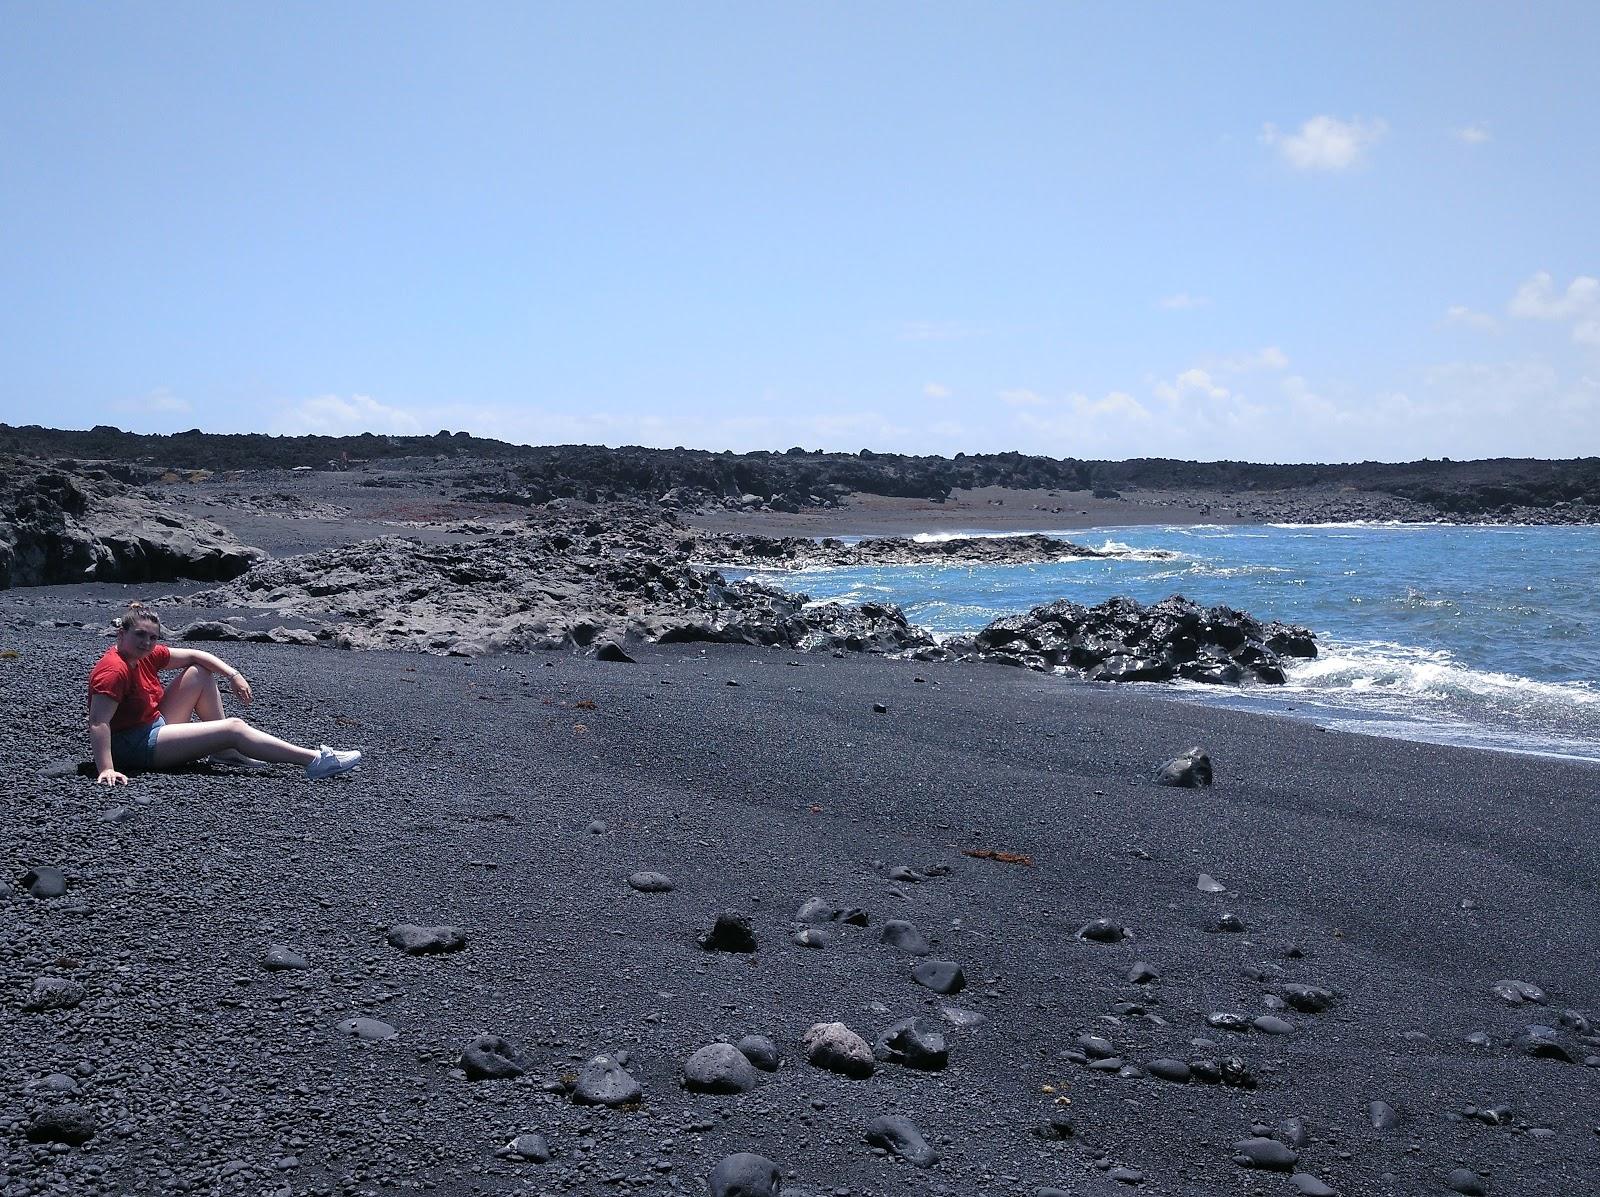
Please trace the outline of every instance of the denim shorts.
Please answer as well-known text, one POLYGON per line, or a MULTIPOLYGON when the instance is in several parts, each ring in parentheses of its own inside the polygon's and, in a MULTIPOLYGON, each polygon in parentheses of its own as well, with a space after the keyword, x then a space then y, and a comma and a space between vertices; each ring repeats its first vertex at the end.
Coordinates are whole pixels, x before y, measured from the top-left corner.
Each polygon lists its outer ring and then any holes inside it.
POLYGON ((153 767, 154 752, 159 731, 165 724, 164 717, 158 714, 152 723, 127 728, 112 734, 111 747, 114 767, 121 772, 132 773, 148 771, 153 767))

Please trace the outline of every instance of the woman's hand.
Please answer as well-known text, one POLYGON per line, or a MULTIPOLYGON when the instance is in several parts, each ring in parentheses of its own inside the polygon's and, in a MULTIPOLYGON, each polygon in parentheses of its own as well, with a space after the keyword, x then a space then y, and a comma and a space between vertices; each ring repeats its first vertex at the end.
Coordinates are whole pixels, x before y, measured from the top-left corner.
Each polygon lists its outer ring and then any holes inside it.
POLYGON ((130 783, 127 775, 112 768, 101 770, 98 776, 96 784, 109 786, 122 785, 126 786, 130 783))
POLYGON ((253 698, 253 692, 245 676, 236 670, 230 670, 229 677, 230 686, 241 703, 245 706, 251 705, 253 698))

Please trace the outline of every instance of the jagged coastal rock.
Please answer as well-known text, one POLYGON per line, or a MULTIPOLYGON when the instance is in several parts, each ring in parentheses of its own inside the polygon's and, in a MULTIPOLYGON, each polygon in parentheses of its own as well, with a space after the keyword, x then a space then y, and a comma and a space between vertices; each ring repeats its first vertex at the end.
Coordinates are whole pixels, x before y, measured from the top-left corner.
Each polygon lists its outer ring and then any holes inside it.
POLYGON ((239 576, 266 554, 243 544, 220 525, 191 517, 177 518, 160 504, 136 492, 103 471, 78 469, 17 458, 0 459, 0 589, 63 583, 169 581, 179 578, 225 580, 239 576))
POLYGON ((999 618, 969 639, 953 641, 940 651, 964 659, 980 659, 1044 670, 1074 671, 1094 681, 1166 681, 1178 678, 1216 684, 1236 684, 1246 679, 1275 684, 1284 682, 1283 657, 1316 657, 1315 635, 1305 628, 1276 622, 1265 623, 1227 606, 1205 608, 1176 594, 1150 606, 1119 596, 1089 609, 1064 599, 1034 608, 1027 613, 999 618))
POLYGON ((974 636, 941 643, 890 603, 820 603, 754 579, 733 582, 699 562, 711 548, 737 543, 790 565, 819 559, 891 562, 930 549, 1036 560, 1049 553, 1076 555, 1095 552, 1045 536, 920 543, 897 538, 856 543, 759 538, 698 538, 661 513, 635 507, 618 509, 606 520, 579 513, 550 512, 449 545, 393 536, 260 564, 233 582, 172 602, 250 612, 236 620, 198 619, 181 631, 186 640, 255 640, 464 655, 570 649, 606 650, 613 660, 622 643, 711 642, 910 656, 925 660, 991 661, 1112 681, 1161 681, 1182 678, 1221 684, 1284 681, 1283 658, 1316 656, 1313 634, 1300 627, 1260 621, 1228 607, 1203 608, 1179 595, 1149 606, 1121 597, 1090 609, 1062 600, 995 621, 974 636), (304 626, 252 627, 288 617, 304 626))
POLYGON ((467 542, 440 545, 409 538, 383 538, 262 564, 240 579, 181 601, 200 606, 243 608, 293 617, 313 627, 254 634, 217 620, 198 621, 184 635, 198 639, 311 639, 340 647, 403 649, 463 655, 587 647, 606 642, 716 642, 891 654, 933 645, 933 639, 891 604, 809 604, 809 598, 752 581, 729 583, 720 573, 695 566, 697 541, 668 518, 643 508, 622 507, 603 520, 582 514, 544 513, 537 520, 503 527, 467 542))

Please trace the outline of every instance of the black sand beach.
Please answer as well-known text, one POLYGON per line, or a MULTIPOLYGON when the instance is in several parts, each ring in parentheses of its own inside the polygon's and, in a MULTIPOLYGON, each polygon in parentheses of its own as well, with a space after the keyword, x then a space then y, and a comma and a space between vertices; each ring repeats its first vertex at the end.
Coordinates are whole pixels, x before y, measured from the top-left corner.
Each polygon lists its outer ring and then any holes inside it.
POLYGON ((255 718, 271 730, 368 752, 354 776, 315 785, 287 766, 261 776, 200 767, 110 791, 41 768, 86 757, 77 703, 100 638, 37 620, 101 617, 128 592, 103 586, 8 592, 0 602, 7 852, 0 1091, 5 1193, 699 1192, 717 1160, 743 1150, 771 1157, 791 1194, 1118 1192, 1189 1194, 1325 1192, 1229 1158, 1253 1136, 1301 1141, 1292 1167, 1343 1194, 1442 1194, 1454 1168, 1492 1193, 1592 1194, 1600 1170, 1593 1032, 1599 916, 1594 818, 1600 771, 1581 764, 1326 733, 1304 724, 1010 670, 699 646, 641 647, 636 666, 554 654, 469 660, 247 644, 223 646, 256 686, 255 718), (868 1039, 913 1014, 945 1029, 950 1065, 932 1073, 881 1062, 871 1079, 848 1079, 806 1063, 799 1038, 814 1023, 840 1020, 868 1039), (750 1034, 771 1036, 784 1060, 753 1092, 720 1097, 684 1091, 681 1066, 697 1047, 750 1034), (909 920, 965 971, 966 989, 942 999, 911 979, 911 958, 878 940, 888 919, 909 920), (643 1100, 618 1110, 573 1105, 563 1083, 601 1052, 626 1052, 643 1100), (1237 1060, 1256 1087, 1168 1081, 1088 1067, 1102 1039, 1125 1065, 1237 1060), (451 1074, 459 1053, 480 1031, 505 1036, 526 1058, 523 1078, 472 1083, 451 1074), (908 1116, 941 1158, 925 1171, 870 1147, 863 1129, 884 1113, 908 1116), (820 951, 791 941, 797 909, 812 896, 869 913, 865 928, 834 922, 820 951), (1218 783, 1198 792, 1153 786, 1156 766, 1194 743, 1212 751, 1218 783), (408 957, 384 941, 400 923, 458 925, 469 945, 449 955, 408 957), (724 909, 748 914, 759 945, 753 955, 702 951, 694 939, 724 909), (78 1149, 27 1141, 37 1114, 79 1105, 95 1133, 78 1149), (82 984, 76 1009, 23 1011, 39 976, 82 984), (31 898, 17 882, 39 864, 65 871, 66 898, 31 898), (1291 1034, 1215 1029, 1213 1013, 1283 1017, 1291 1034), (1332 991, 1324 1013, 1270 1008, 1297 983, 1332 991), (369 1045, 335 1029, 358 1014, 386 1020, 398 1037, 369 1045), (523 1132, 546 1136, 547 1164, 495 1154, 523 1132), (1538 985, 1546 1003, 1509 1005, 1491 991, 1504 978, 1538 985), (1131 940, 1102 945, 1076 933, 1100 917, 1127 926, 1131 940), (259 962, 273 944, 304 955, 306 971, 266 972, 259 962), (670 893, 635 893, 625 879, 638 869, 670 875, 670 893), (1516 1046, 1531 1023, 1553 1028, 1545 1059, 1516 1046), (949 867, 919 882, 890 880, 898 865, 949 867), (1029 865, 972 857, 981 848, 1026 856, 1029 865), (1391 1130, 1373 1126, 1372 1101, 1397 1112, 1391 1130), (1152 984, 1127 980, 1139 960, 1160 974, 1152 984), (1225 912, 1247 929, 1215 931, 1225 912), (1196 890, 1203 872, 1226 892, 1196 890))

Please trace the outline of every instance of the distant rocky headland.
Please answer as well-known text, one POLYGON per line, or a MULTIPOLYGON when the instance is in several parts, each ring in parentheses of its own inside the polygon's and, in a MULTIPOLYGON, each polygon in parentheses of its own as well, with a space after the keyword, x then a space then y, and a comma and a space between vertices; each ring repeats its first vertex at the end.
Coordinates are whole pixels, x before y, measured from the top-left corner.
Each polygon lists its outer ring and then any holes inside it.
POLYGON ((937 457, 873 452, 839 453, 800 449, 740 453, 632 447, 524 446, 443 431, 431 436, 276 437, 260 434, 139 435, 103 425, 83 431, 0 425, 0 453, 104 463, 129 483, 147 483, 196 471, 353 470, 374 474, 421 470, 446 477, 461 499, 528 506, 559 498, 591 502, 642 501, 685 512, 708 507, 789 512, 836 506, 859 494, 945 502, 954 492, 986 487, 1080 493, 1137 504, 1155 502, 1187 508, 1199 519, 1216 510, 1243 518, 1306 522, 1353 519, 1436 519, 1460 522, 1583 523, 1600 522, 1600 458, 1282 465, 1141 458, 1119 461, 1043 457, 1015 452, 937 457))

